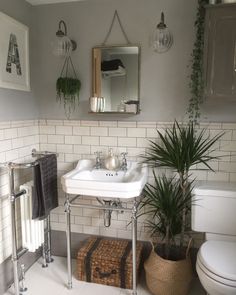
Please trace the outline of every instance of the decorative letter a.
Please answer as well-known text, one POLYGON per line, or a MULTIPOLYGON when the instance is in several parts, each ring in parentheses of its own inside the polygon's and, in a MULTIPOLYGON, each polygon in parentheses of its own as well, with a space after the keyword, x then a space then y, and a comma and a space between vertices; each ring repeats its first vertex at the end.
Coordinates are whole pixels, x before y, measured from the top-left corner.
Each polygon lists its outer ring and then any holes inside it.
POLYGON ((10 36, 8 52, 7 62, 6 67, 6 71, 10 73, 12 73, 12 64, 15 64, 16 68, 17 75, 22 75, 21 67, 20 62, 19 53, 16 36, 15 35, 11 33, 10 36))

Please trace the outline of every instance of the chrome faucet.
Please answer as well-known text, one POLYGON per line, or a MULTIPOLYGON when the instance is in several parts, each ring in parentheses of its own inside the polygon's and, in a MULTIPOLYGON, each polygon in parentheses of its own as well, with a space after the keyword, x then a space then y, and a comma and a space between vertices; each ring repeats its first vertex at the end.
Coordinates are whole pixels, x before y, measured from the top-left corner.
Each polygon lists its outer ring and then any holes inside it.
POLYGON ((123 171, 126 171, 127 169, 127 162, 126 155, 129 153, 125 152, 123 152, 121 153, 122 159, 122 161, 120 169, 123 171))
POLYGON ((102 152, 100 151, 98 151, 94 153, 96 155, 95 166, 94 168, 97 169, 101 169, 101 165, 102 167, 101 162, 101 156, 102 152))

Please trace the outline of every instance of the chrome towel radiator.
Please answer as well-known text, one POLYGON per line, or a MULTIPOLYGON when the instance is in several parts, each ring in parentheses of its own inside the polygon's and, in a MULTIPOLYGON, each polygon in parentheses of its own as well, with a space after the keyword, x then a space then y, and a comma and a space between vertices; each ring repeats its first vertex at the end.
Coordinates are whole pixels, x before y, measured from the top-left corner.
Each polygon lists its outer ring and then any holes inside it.
MULTIPOLYGON (((14 295, 21 295, 20 290, 19 283, 18 262, 20 257, 25 254, 29 250, 25 248, 19 251, 18 252, 17 245, 17 237, 16 220, 16 216, 15 212, 16 208, 16 201, 21 195, 25 194, 25 190, 21 190, 17 192, 15 191, 14 174, 15 170, 22 169, 32 168, 38 165, 37 159, 34 161, 23 163, 18 163, 10 162, 0 163, 0 168, 6 168, 8 172, 9 196, 10 203, 11 221, 12 248, 12 258, 14 281, 14 295)), ((47 263, 53 262, 51 255, 51 239, 50 218, 50 214, 45 221, 46 223, 46 228, 45 233, 47 244, 47 250, 46 247, 46 243, 43 244, 43 252, 42 256, 43 258, 43 262, 42 267, 48 267, 47 263)), ((46 151, 38 151, 34 148, 32 151, 32 157, 40 157, 53 153, 46 151)))

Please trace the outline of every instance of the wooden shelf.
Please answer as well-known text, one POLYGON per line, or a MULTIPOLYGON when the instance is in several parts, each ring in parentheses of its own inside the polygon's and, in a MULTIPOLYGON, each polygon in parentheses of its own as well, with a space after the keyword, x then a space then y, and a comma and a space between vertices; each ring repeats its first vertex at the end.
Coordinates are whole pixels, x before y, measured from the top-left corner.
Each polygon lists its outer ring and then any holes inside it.
POLYGON ((110 111, 98 112, 94 112, 90 111, 87 113, 97 115, 107 114, 106 115, 112 114, 123 115, 136 115, 139 113, 133 112, 122 112, 110 111))

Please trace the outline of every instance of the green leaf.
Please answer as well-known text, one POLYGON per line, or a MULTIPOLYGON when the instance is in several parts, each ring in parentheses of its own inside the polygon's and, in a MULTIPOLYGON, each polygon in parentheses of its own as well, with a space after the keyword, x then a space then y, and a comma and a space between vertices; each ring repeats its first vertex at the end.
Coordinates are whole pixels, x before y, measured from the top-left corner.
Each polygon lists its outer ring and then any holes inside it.
POLYGON ((150 139, 150 145, 147 149, 145 155, 142 154, 143 162, 148 164, 151 167, 160 167, 169 168, 185 176, 193 165, 202 164, 207 168, 213 171, 209 163, 210 161, 218 159, 218 157, 209 155, 209 150, 214 151, 213 145, 220 139, 224 133, 220 133, 212 138, 206 135, 209 130, 203 129, 198 133, 196 132, 194 123, 190 122, 185 126, 180 126, 178 122, 175 121, 172 127, 167 129, 164 135, 157 129, 157 136, 161 139, 157 142, 150 139))
POLYGON ((200 116, 200 106, 203 102, 204 98, 204 91, 203 68, 203 62, 204 40, 204 36, 205 14, 205 5, 207 4, 207 0, 198 0, 198 8, 197 15, 195 23, 196 35, 195 39, 194 46, 191 56, 192 57, 191 62, 191 66, 192 72, 190 76, 190 82, 189 84, 191 96, 189 100, 189 105, 187 111, 190 121, 198 124, 200 116))
POLYGON ((57 101, 64 104, 64 107, 67 118, 69 118, 71 113, 75 110, 76 102, 76 100, 79 104, 79 96, 81 85, 81 81, 75 78, 61 77, 59 78, 58 78, 56 83, 57 97, 57 101))
MULTIPOLYGON (((144 198, 141 203, 141 208, 145 207, 146 212, 140 215, 146 214, 150 214, 150 219, 146 222, 152 236, 157 236, 165 241, 166 252, 168 256, 170 246, 174 239, 176 235, 181 233, 182 225, 182 217, 184 210, 188 207, 191 202, 191 193, 190 184, 188 184, 187 191, 184 197, 179 181, 174 179, 169 179, 164 175, 157 177, 153 171, 154 180, 154 184, 152 185, 148 183, 145 187, 143 193, 144 198)), ((187 215, 187 209, 185 212, 187 215)))

